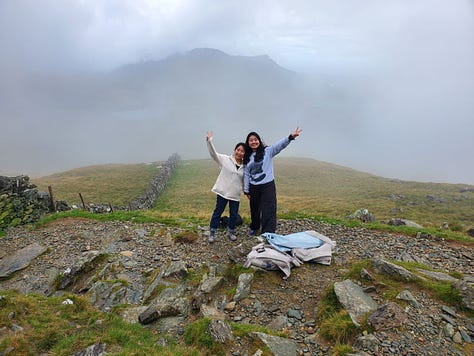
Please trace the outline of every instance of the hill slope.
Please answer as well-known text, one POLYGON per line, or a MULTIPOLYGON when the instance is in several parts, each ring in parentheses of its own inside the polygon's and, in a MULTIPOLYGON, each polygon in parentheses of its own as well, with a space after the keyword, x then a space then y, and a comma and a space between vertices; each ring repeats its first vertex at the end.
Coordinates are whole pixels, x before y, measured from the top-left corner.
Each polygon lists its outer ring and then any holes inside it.
POLYGON ((75 204, 80 205, 81 203, 78 193, 81 193, 86 203, 110 203, 114 205, 120 205, 127 206, 129 202, 141 194, 147 187, 152 177, 158 173, 159 169, 156 164, 109 164, 107 165, 99 165, 79 168, 43 177, 39 178, 33 179, 33 183, 37 185, 40 190, 48 191, 48 186, 52 186, 54 195, 56 200, 64 200, 71 204, 75 204))
MULTIPOLYGON (((383 178, 344 167, 311 159, 278 157, 275 161, 275 168, 279 216, 322 216, 341 219, 361 208, 366 208, 375 215, 377 220, 388 220, 393 217, 409 219, 428 227, 438 227, 446 221, 454 229, 464 230, 472 226, 474 219, 474 192, 471 186, 448 184, 411 182, 383 178)), ((111 202, 115 204, 124 204, 138 195, 145 189, 150 178, 156 170, 150 165, 119 165, 117 166, 97 166, 70 171, 33 180, 39 187, 46 190, 48 185, 52 185, 57 199, 78 203, 77 192, 82 192, 89 202, 111 202)), ((207 159, 182 161, 156 204, 155 209, 173 216, 191 216, 195 218, 207 219, 214 208, 215 196, 210 190, 218 174, 218 167, 213 161, 207 159)), ((243 197, 240 210, 243 217, 249 217, 247 201, 243 197)))

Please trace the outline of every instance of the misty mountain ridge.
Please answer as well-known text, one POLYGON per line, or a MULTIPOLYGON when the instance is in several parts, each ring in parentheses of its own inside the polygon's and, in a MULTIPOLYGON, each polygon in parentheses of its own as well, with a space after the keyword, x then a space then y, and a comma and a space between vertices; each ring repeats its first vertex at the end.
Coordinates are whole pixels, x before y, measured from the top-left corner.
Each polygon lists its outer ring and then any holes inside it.
POLYGON ((283 68, 267 55, 253 56, 234 56, 216 49, 198 48, 186 52, 173 54, 163 59, 129 63, 107 73, 42 73, 18 78, 13 88, 0 83, 3 95, 0 116, 8 119, 1 149, 16 152, 1 159, 0 166, 4 172, 19 172, 37 176, 93 164, 114 163, 131 163, 163 160, 176 151, 185 159, 203 158, 208 155, 203 141, 207 130, 214 131, 216 148, 223 153, 230 153, 236 142, 244 140, 248 132, 257 130, 268 145, 290 133, 297 125, 303 128, 303 135, 280 155, 308 157, 387 176, 382 168, 389 165, 390 177, 403 178, 396 172, 418 168, 410 161, 416 156, 418 162, 423 162, 421 156, 407 154, 405 135, 412 141, 414 135, 404 129, 403 134, 390 130, 392 123, 386 127, 378 121, 369 122, 369 116, 379 115, 367 103, 372 94, 365 86, 365 78, 306 75, 283 68), (13 138, 25 136, 25 128, 32 133, 23 142, 10 142, 13 138), (384 152, 397 142, 396 152, 384 152))
POLYGON ((205 120, 213 119, 208 123, 213 126, 216 117, 244 120, 247 116, 249 121, 273 117, 286 108, 303 105, 302 96, 306 91, 298 74, 290 71, 279 66, 267 56, 246 57, 242 56, 232 56, 216 49, 195 49, 183 54, 175 54, 162 60, 136 63, 123 66, 109 74, 109 81, 113 84, 113 88, 122 88, 127 94, 131 107, 152 109, 161 119, 169 115, 179 120, 184 120, 190 116, 205 120))
MULTIPOLYGON (((202 140, 207 130, 214 130, 220 150, 227 152, 250 131, 261 129, 266 131, 275 130, 277 135, 267 138, 268 143, 289 133, 298 124, 296 118, 302 118, 302 111, 312 111, 313 94, 303 77, 280 66, 268 56, 232 56, 215 49, 198 48, 181 54, 177 53, 161 60, 127 64, 107 73, 67 74, 42 73, 29 77, 26 82, 18 81, 18 92, 6 91, 13 96, 4 100, 11 105, 0 108, 2 116, 14 116, 21 121, 32 122, 29 126, 42 132, 40 137, 31 137, 27 145, 18 148, 26 155, 32 154, 38 156, 26 165, 28 172, 37 171, 44 173, 98 163, 126 163, 162 160, 175 151, 185 158, 201 158, 208 155, 202 140), (42 125, 45 121, 54 131, 54 141, 42 125), (56 145, 66 145, 71 155, 66 155, 66 151, 58 152, 56 145), (41 145, 47 145, 44 152, 30 148, 41 145)), ((16 170, 20 162, 11 159, 2 165, 8 171, 16 170)), ((22 137, 24 125, 12 125, 12 133, 22 137)))
POLYGON ((176 53, 162 60, 152 60, 128 64, 120 67, 111 73, 121 75, 126 79, 131 80, 142 80, 146 81, 155 80, 160 80, 171 75, 184 76, 184 74, 189 74, 194 76, 207 77, 207 76, 216 77, 220 74, 224 75, 228 75, 232 73, 240 74, 250 74, 262 77, 266 75, 274 77, 283 76, 289 77, 297 74, 280 66, 267 55, 251 56, 231 56, 217 49, 205 48, 197 48, 185 53, 176 53))
MULTIPOLYGON (((163 107, 180 108, 194 106, 198 104, 202 107, 207 103, 214 104, 217 109, 224 103, 238 103, 245 106, 249 99, 255 103, 268 101, 275 105, 285 98, 287 102, 294 100, 306 90, 302 90, 302 78, 296 73, 279 66, 266 55, 249 57, 245 56, 232 56, 218 50, 201 48, 192 50, 183 54, 177 53, 162 60, 153 60, 127 64, 107 73, 92 73, 66 76, 40 75, 31 82, 32 89, 41 94, 44 99, 49 99, 57 105, 66 109, 75 109, 81 106, 84 110, 88 107, 110 111, 154 109, 163 107), (81 105, 75 106, 75 102, 81 105)), ((253 106, 250 102, 247 106, 253 106)))

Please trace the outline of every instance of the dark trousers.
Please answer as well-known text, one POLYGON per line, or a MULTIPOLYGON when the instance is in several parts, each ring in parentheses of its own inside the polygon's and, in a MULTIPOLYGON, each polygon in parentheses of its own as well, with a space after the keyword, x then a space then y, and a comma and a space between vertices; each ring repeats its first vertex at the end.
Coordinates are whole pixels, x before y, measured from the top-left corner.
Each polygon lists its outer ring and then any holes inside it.
POLYGON ((249 185, 250 200, 251 220, 250 229, 257 231, 261 226, 261 233, 269 232, 274 233, 276 229, 276 211, 277 205, 275 181, 273 181, 260 185, 249 185))
POLYGON ((229 200, 224 198, 217 194, 216 202, 216 206, 212 215, 210 223, 210 228, 216 230, 219 226, 221 216, 224 211, 226 207, 227 203, 229 203, 229 213, 228 230, 234 230, 236 225, 238 215, 239 205, 240 202, 238 201, 229 200))

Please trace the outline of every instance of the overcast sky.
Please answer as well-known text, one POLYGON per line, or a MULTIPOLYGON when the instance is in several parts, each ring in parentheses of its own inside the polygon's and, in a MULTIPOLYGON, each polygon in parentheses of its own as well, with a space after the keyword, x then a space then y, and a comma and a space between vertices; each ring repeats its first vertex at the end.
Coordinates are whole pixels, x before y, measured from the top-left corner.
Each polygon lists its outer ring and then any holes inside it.
MULTIPOLYGON (((177 52, 183 52, 200 47, 216 48, 232 55, 252 56, 266 54, 283 67, 300 72, 340 81, 346 78, 365 78, 364 115, 358 115, 359 124, 363 126, 356 137, 347 138, 350 132, 334 132, 323 137, 304 131, 300 138, 301 146, 289 153, 296 153, 370 172, 387 177, 416 180, 474 184, 474 0, 327 0, 240 0, 236 1, 188 0, 0 0, 0 90, 6 91, 23 90, 17 81, 33 72, 65 72, 109 71, 123 64, 146 60, 159 60, 177 52), (322 150, 322 143, 341 139, 340 149, 322 150), (313 139, 321 143, 313 152, 311 145, 313 139)), ((28 140, 28 134, 21 135, 11 111, 8 117, 1 117, 0 136, 0 175, 15 171, 10 159, 6 168, 6 142, 28 140)), ((279 138, 280 133, 267 132, 268 141, 279 138)), ((298 124, 304 127, 305 123, 288 121, 288 131, 298 124)), ((96 162, 81 158, 76 164, 85 165, 96 162)), ((0 91, 0 105, 14 105, 3 100, 0 91)), ((26 156, 18 155, 18 161, 25 162, 26 156)), ((30 149, 41 150, 39 143, 32 148, 30 149)), ((208 153, 200 147, 203 157, 208 153)))

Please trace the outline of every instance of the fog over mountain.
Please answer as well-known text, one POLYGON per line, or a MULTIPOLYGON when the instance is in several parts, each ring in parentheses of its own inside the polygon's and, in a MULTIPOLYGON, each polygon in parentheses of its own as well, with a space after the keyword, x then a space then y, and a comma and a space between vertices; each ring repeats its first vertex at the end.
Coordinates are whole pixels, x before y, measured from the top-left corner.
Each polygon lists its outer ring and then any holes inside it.
POLYGON ((286 1, 257 4, 245 1, 218 4, 205 1, 163 2, 118 0, 114 2, 66 0, 60 3, 46 0, 39 6, 31 0, 0 1, 0 175, 30 174, 36 176, 92 164, 161 161, 176 151, 185 159, 209 158, 205 143, 206 130, 213 130, 218 151, 227 153, 251 131, 258 131, 266 143, 271 144, 300 126, 304 133, 281 155, 310 157, 387 177, 411 180, 474 184, 474 166, 472 162, 474 122, 474 9, 469 1, 456 0, 445 5, 442 1, 389 1, 384 4, 369 0, 360 4, 336 1, 286 1))

